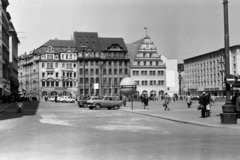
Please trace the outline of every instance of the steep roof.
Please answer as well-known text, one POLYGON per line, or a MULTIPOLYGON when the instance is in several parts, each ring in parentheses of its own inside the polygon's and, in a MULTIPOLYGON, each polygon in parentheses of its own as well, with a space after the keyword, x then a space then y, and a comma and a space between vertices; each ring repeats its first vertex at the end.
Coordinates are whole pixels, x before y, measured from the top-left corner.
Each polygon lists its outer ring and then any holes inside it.
POLYGON ((133 62, 135 57, 138 53, 138 51, 140 47, 141 43, 142 44, 144 40, 144 38, 141 39, 130 44, 126 44, 128 50, 129 58, 130 56, 130 61, 133 62))
POLYGON ((73 40, 65 40, 53 39, 55 40, 50 40, 43 44, 41 47, 45 46, 60 47, 69 47, 67 46, 71 47, 75 47, 75 44, 73 40))
POLYGON ((99 52, 101 51, 100 46, 99 38, 98 37, 98 33, 96 32, 74 32, 74 39, 76 46, 77 50, 81 50, 82 45, 83 46, 86 46, 90 48, 94 51, 98 51, 99 52))
POLYGON ((119 45, 124 51, 127 51, 127 48, 124 42, 123 38, 101 38, 103 37, 99 38, 101 49, 103 51, 105 50, 112 45, 115 44, 119 45))

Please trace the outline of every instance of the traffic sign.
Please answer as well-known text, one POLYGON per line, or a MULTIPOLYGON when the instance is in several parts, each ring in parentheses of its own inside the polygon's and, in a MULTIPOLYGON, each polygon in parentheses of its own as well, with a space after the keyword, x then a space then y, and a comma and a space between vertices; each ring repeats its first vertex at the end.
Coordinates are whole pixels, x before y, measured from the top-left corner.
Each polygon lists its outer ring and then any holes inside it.
POLYGON ((236 81, 237 80, 235 76, 233 75, 227 75, 225 78, 225 82, 229 84, 230 85, 234 84, 236 81))

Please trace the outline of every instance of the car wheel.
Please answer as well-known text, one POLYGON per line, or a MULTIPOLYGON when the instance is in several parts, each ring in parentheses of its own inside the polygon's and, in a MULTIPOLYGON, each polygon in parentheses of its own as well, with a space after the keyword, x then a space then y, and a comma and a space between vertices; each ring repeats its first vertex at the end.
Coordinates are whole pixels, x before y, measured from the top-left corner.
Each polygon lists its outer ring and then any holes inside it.
POLYGON ((83 107, 86 108, 87 108, 87 104, 83 104, 83 107))
POLYGON ((119 106, 116 105, 112 108, 115 110, 119 109, 119 106))
POLYGON ((113 108, 109 107, 106 109, 110 110, 113 108))
POLYGON ((95 107, 96 110, 99 110, 100 109, 100 105, 98 104, 96 104, 95 107))
POLYGON ((90 110, 94 109, 92 108, 94 107, 89 107, 90 110))

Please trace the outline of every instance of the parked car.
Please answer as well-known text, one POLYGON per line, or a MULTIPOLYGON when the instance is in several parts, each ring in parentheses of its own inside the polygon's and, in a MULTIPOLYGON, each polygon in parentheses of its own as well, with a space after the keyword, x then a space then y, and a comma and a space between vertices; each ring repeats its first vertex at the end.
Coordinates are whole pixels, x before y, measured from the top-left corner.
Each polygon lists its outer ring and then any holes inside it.
POLYGON ((55 97, 50 97, 48 100, 48 101, 53 102, 55 101, 55 97))
POLYGON ((75 103, 75 99, 67 96, 63 96, 59 101, 59 102, 66 103, 75 103))
POLYGON ((80 108, 81 107, 87 108, 88 107, 87 102, 87 101, 91 99, 91 97, 88 98, 84 97, 80 97, 82 98, 78 100, 78 104, 80 108))
POLYGON ((91 109, 96 108, 94 109, 99 110, 101 108, 105 108, 109 109, 109 110, 113 108, 113 109, 117 110, 118 109, 122 106, 122 101, 118 100, 112 96, 105 96, 103 97, 93 97, 89 100, 87 102, 89 109, 91 109))

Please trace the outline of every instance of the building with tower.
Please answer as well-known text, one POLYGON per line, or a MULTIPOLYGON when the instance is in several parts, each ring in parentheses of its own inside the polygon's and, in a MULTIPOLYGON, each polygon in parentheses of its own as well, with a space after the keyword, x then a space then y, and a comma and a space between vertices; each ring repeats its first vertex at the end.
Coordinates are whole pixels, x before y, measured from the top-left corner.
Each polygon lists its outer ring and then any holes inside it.
POLYGON ((177 59, 170 60, 159 54, 158 55, 157 48, 154 44, 150 37, 146 33, 146 37, 130 44, 127 44, 128 52, 131 60, 131 64, 130 68, 131 78, 134 79, 137 84, 137 96, 143 95, 147 95, 149 97, 159 97, 163 96, 166 92, 172 96, 178 93, 178 82, 177 63, 177 59))

